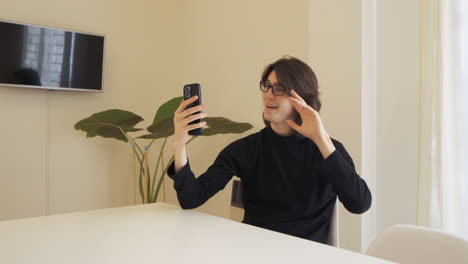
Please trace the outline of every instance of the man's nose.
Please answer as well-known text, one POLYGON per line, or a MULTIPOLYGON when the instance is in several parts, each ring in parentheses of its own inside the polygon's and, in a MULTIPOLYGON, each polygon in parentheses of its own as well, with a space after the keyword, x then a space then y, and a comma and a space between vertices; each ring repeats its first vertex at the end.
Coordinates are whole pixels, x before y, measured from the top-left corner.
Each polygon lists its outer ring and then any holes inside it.
POLYGON ((270 87, 267 92, 266 95, 270 98, 274 98, 275 96, 273 92, 273 89, 274 88, 270 87))

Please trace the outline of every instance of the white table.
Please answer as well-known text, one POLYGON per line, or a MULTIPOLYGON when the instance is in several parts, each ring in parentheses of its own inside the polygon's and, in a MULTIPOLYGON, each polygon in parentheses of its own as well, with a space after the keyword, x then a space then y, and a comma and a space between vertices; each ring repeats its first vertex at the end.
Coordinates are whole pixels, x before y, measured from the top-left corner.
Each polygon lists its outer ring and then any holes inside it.
POLYGON ((386 261, 259 228, 189 210, 182 210, 172 205, 158 203, 75 213, 31 218, 0 222, 0 264, 19 263, 103 263, 188 263, 192 264, 203 263, 233 263, 237 264, 248 263, 281 263, 285 264, 300 263, 392 263, 386 261))

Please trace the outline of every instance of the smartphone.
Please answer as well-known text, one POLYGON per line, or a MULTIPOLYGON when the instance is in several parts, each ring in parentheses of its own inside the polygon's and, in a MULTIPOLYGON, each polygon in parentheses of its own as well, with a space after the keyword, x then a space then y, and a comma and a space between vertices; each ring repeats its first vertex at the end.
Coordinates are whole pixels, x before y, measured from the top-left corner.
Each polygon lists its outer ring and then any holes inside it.
MULTIPOLYGON (((197 83, 192 83, 194 84, 190 84, 184 85, 183 92, 184 101, 194 96, 198 96, 198 99, 194 102, 189 105, 188 105, 187 109, 198 105, 202 104, 201 89, 201 85, 197 83)), ((203 128, 198 128, 189 131, 189 135, 201 135, 203 131, 203 128)), ((203 119, 198 119, 188 123, 191 124, 200 123, 203 119)), ((192 115, 200 113, 200 111, 193 114, 192 115)))

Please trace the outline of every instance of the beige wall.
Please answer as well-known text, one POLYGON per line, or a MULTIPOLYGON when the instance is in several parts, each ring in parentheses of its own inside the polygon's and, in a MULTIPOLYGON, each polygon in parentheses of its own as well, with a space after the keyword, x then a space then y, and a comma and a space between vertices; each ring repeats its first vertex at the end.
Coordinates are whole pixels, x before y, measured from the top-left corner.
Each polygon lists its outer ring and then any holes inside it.
POLYGON ((51 0, 35 1, 2 1, 0 12, 1 19, 102 34, 106 35, 104 93, 90 93, 37 90, 0 87, 0 112, 2 137, 0 155, 0 219, 6 219, 125 205, 132 203, 131 153, 128 145, 112 140, 99 138, 87 139, 84 133, 75 131, 73 127, 75 122, 95 112, 111 108, 120 108, 130 110, 151 121, 155 110, 159 104, 179 94, 167 88, 179 86, 179 82, 175 73, 180 57, 178 50, 181 21, 173 14, 178 14, 180 1, 55 1, 51 0))
POLYGON ((0 145, 0 220, 33 216, 45 214, 46 207, 45 203, 46 187, 45 171, 46 163, 45 153, 47 148, 46 141, 46 131, 43 122, 46 112, 46 104, 44 95, 41 91, 29 90, 23 89, 19 91, 12 89, 2 89, 0 91, 0 114, 2 137, 0 145))
MULTIPOLYGON (((334 0, 310 0, 309 63, 315 71, 318 77, 320 88, 322 103, 321 115, 325 126, 330 136, 341 142, 353 158, 357 171, 361 173, 361 34, 361 0, 348 1, 334 0)), ((360 224, 361 216, 350 213, 340 205, 340 246, 351 250, 360 251, 360 224)))

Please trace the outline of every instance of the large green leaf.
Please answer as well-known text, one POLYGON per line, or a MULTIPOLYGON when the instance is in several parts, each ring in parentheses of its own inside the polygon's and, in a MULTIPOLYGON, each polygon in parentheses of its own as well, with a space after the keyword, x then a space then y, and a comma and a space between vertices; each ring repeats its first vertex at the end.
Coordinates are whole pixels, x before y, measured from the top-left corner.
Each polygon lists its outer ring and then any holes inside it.
POLYGON ((168 137, 174 134, 174 127, 173 118, 166 118, 168 119, 161 120, 155 124, 153 124, 146 129, 152 134, 147 134, 139 137, 137 138, 154 139, 163 138, 168 137))
POLYGON ((173 122, 174 112, 176 111, 183 99, 183 97, 177 97, 168 101, 159 107, 155 115, 153 122, 147 129, 151 134, 147 134, 139 137, 140 138, 151 139, 155 139, 162 138, 170 136, 174 133, 174 126, 173 122))
POLYGON ((204 130, 201 136, 210 136, 218 134, 225 134, 232 133, 239 134, 244 132, 254 127, 248 123, 240 123, 234 122, 226 118, 222 117, 208 117, 203 120, 206 121, 208 127, 204 129, 204 130))
POLYGON ((100 136, 106 138, 113 138, 127 142, 128 140, 122 132, 137 131, 142 129, 135 128, 134 129, 135 125, 144 120, 143 118, 131 112, 123 110, 117 109, 112 109, 93 114, 89 117, 82 120, 76 123, 74 127, 77 130, 81 130, 87 132, 87 138, 91 137, 100 136))
MULTIPOLYGON (((222 134, 235 133, 239 134, 244 132, 254 127, 248 123, 238 123, 222 117, 208 117, 203 120, 207 122, 207 128, 203 130, 202 136, 210 136, 218 134, 222 134)), ((155 125, 154 124, 148 127, 148 131, 155 131, 150 134, 148 134, 138 137, 140 138, 151 139, 155 139, 168 137, 174 134, 174 127, 173 120, 172 118, 166 119, 159 122, 155 125)))
POLYGON ((135 132, 140 131, 145 129, 139 128, 133 128, 127 131, 130 132, 135 132))
MULTIPOLYGON (((153 121, 153 125, 158 123, 160 121, 167 119, 172 119, 174 116, 174 112, 176 111, 183 99, 183 97, 177 97, 168 101, 159 107, 156 113, 155 117, 153 121)), ((152 132, 154 131, 149 131, 152 132)))

